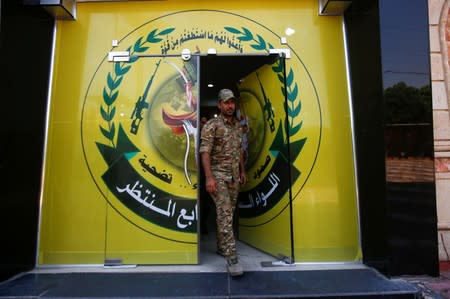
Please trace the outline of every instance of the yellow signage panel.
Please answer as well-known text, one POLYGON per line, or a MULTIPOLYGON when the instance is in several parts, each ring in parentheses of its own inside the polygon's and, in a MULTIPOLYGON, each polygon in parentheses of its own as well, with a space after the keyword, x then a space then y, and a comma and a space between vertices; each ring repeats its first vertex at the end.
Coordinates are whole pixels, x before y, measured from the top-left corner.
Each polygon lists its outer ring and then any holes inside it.
MULTIPOLYGON (((213 47, 218 53, 237 54, 266 54, 273 48, 289 49, 292 57, 286 60, 286 92, 289 122, 290 158, 295 176, 292 182, 293 234, 296 261, 346 261, 359 259, 358 223, 350 122, 341 17, 318 17, 316 1, 274 1, 231 1, 157 1, 77 3, 77 21, 58 21, 56 50, 47 147, 39 248, 39 264, 103 263, 104 258, 120 258, 126 263, 198 263, 198 243, 197 230, 199 215, 197 205, 198 188, 196 159, 199 68, 197 55, 186 61, 177 56, 185 49, 200 56, 213 47), (109 52, 128 52, 127 61, 115 61, 109 52)), ((274 207, 255 216, 241 219, 241 223, 251 226, 271 226, 274 236, 287 225, 276 217, 285 213, 288 196, 286 192, 274 207)), ((249 152, 253 165, 249 170, 249 176, 268 177, 275 162, 266 160, 268 156, 250 147, 249 152)), ((272 121, 263 110, 247 112, 256 119, 261 112, 265 132, 271 132, 272 121)), ((271 143, 277 134, 271 133, 264 142, 271 143)), ((252 131, 252 142, 261 137, 252 131)), ((273 70, 274 80, 278 80, 277 71, 273 70)), ((280 103, 274 103, 275 109, 281 109, 280 103)), ((251 184, 244 187, 243 192, 252 188, 251 184)))

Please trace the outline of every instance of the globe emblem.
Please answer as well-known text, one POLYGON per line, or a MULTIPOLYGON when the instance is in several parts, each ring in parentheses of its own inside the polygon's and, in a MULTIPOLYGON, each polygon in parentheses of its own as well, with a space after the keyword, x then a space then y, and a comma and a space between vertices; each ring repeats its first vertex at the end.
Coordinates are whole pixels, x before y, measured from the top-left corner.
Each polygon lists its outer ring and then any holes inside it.
MULTIPOLYGON (((263 147, 265 140, 265 125, 263 112, 262 107, 260 102, 254 94, 250 92, 246 91, 240 91, 240 112, 245 115, 247 119, 244 123, 244 130, 247 130, 247 143, 248 143, 246 151, 246 167, 251 168, 255 163, 258 159, 260 153, 263 147)), ((245 139, 244 144, 245 146, 245 139)))
POLYGON ((159 87, 155 94, 147 116, 147 130, 152 144, 165 162, 173 165, 181 169, 184 167, 184 160, 188 146, 187 163, 188 170, 192 171, 197 169, 195 156, 196 154, 196 139, 194 136, 195 132, 188 133, 182 124, 191 125, 191 130, 197 130, 197 115, 196 106, 198 90, 196 85, 192 85, 192 98, 190 103, 183 83, 180 83, 180 76, 176 75, 170 78, 159 87))

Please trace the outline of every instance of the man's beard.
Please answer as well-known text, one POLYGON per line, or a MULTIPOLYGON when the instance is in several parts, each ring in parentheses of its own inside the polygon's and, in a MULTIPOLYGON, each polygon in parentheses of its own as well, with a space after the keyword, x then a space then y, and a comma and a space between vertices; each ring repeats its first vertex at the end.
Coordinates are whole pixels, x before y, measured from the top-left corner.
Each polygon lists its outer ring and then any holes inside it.
POLYGON ((226 109, 222 111, 223 114, 227 116, 233 116, 235 112, 235 110, 233 109, 226 109))

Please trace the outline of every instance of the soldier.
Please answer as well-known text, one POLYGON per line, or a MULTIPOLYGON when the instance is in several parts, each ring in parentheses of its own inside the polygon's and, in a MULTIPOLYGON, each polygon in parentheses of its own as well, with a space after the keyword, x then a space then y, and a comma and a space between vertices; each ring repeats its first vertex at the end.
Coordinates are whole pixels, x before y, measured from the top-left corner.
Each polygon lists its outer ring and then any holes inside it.
POLYGON ((217 221, 217 241, 218 253, 226 258, 228 272, 233 276, 243 275, 243 269, 238 261, 236 249, 236 243, 233 228, 233 217, 236 206, 240 184, 245 184, 247 181, 247 176, 245 171, 242 146, 243 134, 243 129, 240 123, 235 116, 237 100, 232 91, 228 89, 221 89, 218 95, 218 106, 220 110, 220 116, 210 119, 204 126, 201 132, 201 143, 200 150, 201 158, 205 175, 205 183, 206 189, 213 199, 216 207, 217 221))

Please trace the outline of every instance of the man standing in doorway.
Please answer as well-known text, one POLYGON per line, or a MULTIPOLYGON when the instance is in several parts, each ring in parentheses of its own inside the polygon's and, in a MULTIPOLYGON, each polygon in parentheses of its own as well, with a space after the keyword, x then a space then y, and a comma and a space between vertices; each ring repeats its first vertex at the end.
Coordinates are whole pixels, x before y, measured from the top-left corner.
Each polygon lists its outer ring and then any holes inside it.
POLYGON ((237 100, 233 93, 230 89, 221 89, 218 95, 218 106, 220 110, 220 116, 210 119, 204 126, 201 132, 201 141, 200 150, 201 158, 205 175, 205 185, 206 189, 213 199, 216 207, 217 219, 217 241, 218 253, 224 256, 227 260, 227 269, 231 276, 243 275, 243 269, 238 261, 236 249, 236 242, 233 230, 233 217, 237 202, 240 184, 245 184, 247 181, 242 148, 243 130, 242 126, 236 117, 236 104, 237 100))

